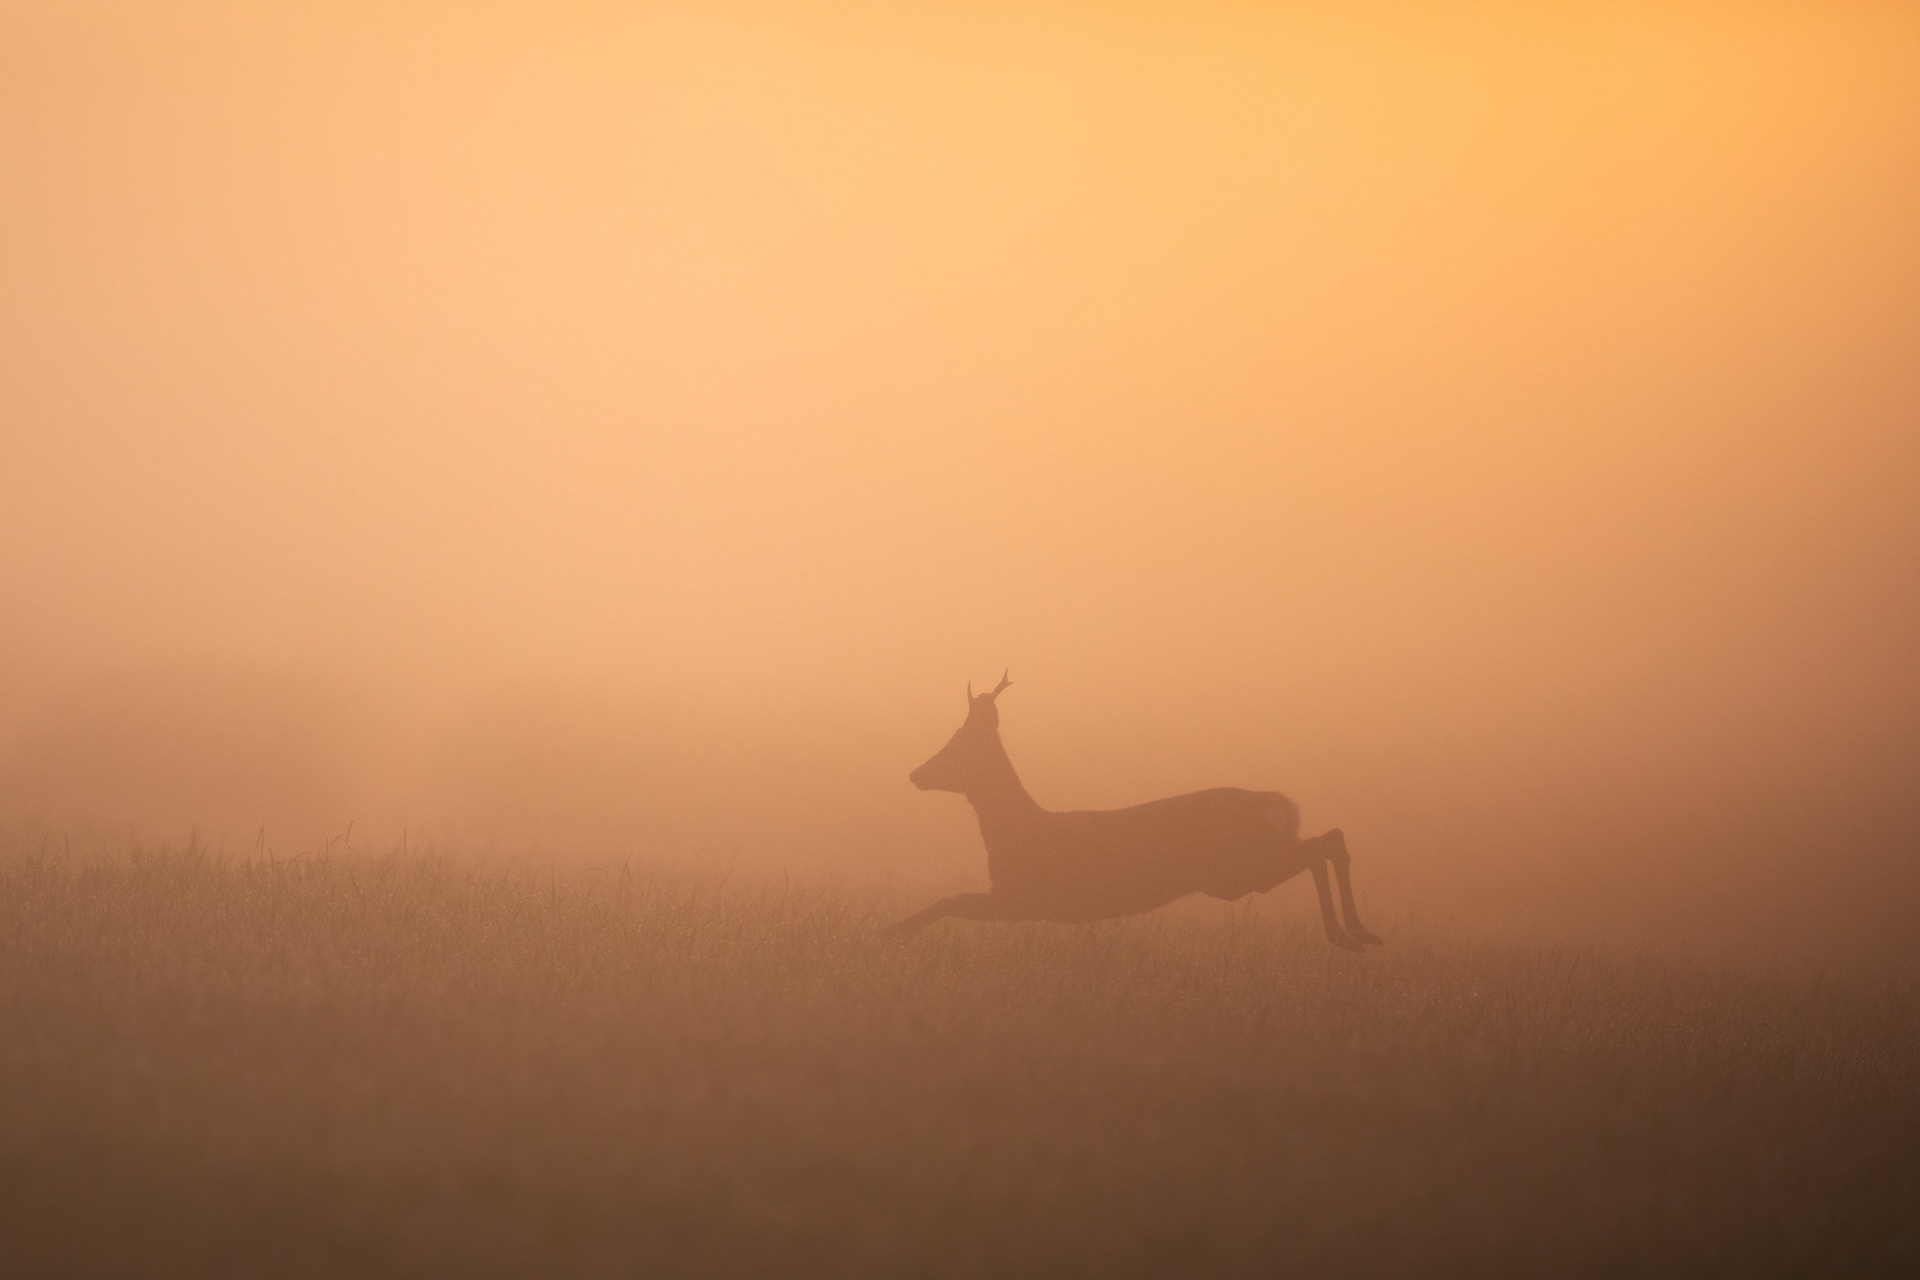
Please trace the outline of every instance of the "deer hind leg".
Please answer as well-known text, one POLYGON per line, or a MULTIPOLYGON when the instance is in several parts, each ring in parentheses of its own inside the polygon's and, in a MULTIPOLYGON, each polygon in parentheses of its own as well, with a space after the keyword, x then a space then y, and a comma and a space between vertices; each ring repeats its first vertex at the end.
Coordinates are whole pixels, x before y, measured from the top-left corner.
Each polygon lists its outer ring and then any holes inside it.
POLYGON ((1350 856, 1347 851, 1343 833, 1337 828, 1315 838, 1314 842, 1324 847, 1326 861, 1331 864, 1338 884, 1346 934, 1355 941, 1363 944, 1384 945, 1383 941, 1360 923, 1350 881, 1350 856))
POLYGON ((1316 856, 1309 865, 1317 889, 1323 916, 1323 923, 1328 940, 1336 946, 1357 952, 1365 949, 1362 943, 1350 937, 1340 924, 1335 913, 1329 881, 1324 858, 1316 856))
POLYGON ((905 939, 910 938, 928 925, 940 919, 950 917, 980 920, 1012 919, 1005 903, 990 893, 969 893, 956 895, 937 901, 920 911, 898 922, 883 932, 882 937, 905 939))

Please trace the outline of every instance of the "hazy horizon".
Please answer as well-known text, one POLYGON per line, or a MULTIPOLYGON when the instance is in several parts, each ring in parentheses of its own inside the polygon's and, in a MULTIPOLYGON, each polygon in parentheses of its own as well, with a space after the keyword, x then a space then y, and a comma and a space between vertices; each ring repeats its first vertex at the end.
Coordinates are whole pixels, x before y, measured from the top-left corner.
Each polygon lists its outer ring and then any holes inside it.
MULTIPOLYGON (((1765 938, 1771 930, 1888 931, 1920 902, 1920 591, 1920 13, 1894 6, 1466 8, 1428 16, 1399 8, 710 6, 115 6, 20 5, 1 15, 0 390, 0 833, 106 850, 201 835, 244 853, 264 827, 284 854, 342 832, 588 860, 623 854, 900 881, 985 882, 976 834, 959 799, 913 793, 905 778, 959 724, 963 684, 1012 672, 1002 735, 1031 792, 1050 808, 1108 808, 1216 784, 1279 789, 1349 837, 1374 920, 1484 901, 1503 918, 1765 938)), ((1274 910, 1311 911, 1297 885, 1274 910)))

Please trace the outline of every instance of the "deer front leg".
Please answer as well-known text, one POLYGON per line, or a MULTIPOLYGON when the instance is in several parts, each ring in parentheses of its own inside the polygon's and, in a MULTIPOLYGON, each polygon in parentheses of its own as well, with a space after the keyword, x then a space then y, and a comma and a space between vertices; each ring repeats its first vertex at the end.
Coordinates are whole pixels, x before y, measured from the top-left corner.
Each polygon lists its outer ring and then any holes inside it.
POLYGON ((1327 861, 1332 865, 1339 889, 1346 933, 1357 942, 1384 945, 1383 940, 1360 924, 1350 881, 1350 857, 1346 848, 1343 833, 1338 829, 1333 829, 1316 838, 1316 842, 1325 844, 1327 861))
POLYGON ((1005 905, 991 893, 970 893, 956 895, 937 901, 926 908, 900 921, 884 931, 881 937, 905 939, 910 938, 928 925, 940 919, 950 917, 980 920, 993 920, 1009 918, 1005 905))
POLYGON ((1357 952, 1364 951, 1364 945, 1350 937, 1339 923, 1335 915, 1333 901, 1324 858, 1316 855, 1310 865, 1322 909, 1324 928, 1329 941, 1336 946, 1357 952))

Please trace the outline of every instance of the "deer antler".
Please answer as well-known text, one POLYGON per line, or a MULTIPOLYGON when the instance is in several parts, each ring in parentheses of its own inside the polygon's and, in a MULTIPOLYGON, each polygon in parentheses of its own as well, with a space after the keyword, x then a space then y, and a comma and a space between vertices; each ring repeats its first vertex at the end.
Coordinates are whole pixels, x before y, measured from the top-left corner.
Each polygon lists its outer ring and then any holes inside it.
MULTIPOLYGON (((988 694, 980 695, 983 699, 992 700, 1012 683, 1007 677, 1007 670, 1003 669, 1003 676, 998 685, 988 694)), ((971 687, 970 680, 967 685, 967 693, 969 705, 975 700, 971 687)))

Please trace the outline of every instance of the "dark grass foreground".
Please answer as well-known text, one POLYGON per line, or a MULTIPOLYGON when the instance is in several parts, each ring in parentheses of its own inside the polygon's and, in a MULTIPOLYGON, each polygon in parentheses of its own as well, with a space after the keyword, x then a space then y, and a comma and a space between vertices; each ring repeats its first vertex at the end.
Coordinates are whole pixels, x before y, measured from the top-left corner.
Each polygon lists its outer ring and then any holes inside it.
POLYGON ((942 925, 907 947, 881 945, 869 903, 745 891, 669 893, 625 877, 474 872, 445 862, 354 857, 242 866, 187 853, 79 869, 34 859, 0 860, 0 1266, 7 1274, 486 1275, 1091 1275, 1588 1273, 1858 1274, 1920 1261, 1920 1090, 1915 1090, 1916 990, 1911 978, 1779 978, 1401 932, 1377 955, 1332 954, 1318 932, 1158 918, 1092 927, 942 925))

